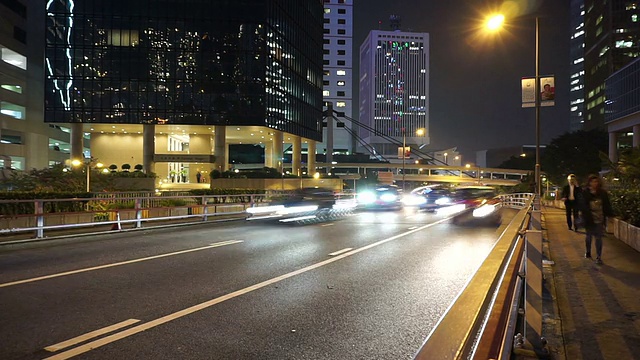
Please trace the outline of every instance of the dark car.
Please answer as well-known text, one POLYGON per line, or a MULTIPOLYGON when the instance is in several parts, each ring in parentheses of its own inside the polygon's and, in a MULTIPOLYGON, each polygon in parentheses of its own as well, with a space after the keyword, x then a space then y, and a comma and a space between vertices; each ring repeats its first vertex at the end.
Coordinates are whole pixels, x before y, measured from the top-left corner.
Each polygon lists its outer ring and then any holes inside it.
POLYGON ((497 196, 495 189, 485 186, 469 186, 467 187, 460 187, 453 190, 451 194, 453 204, 451 208, 455 210, 453 220, 453 224, 489 224, 494 225, 501 222, 501 211, 502 203, 497 196))
POLYGON ((364 190, 358 193, 357 198, 357 205, 359 208, 370 209, 400 209, 403 207, 402 198, 402 190, 396 186, 392 185, 384 185, 382 186, 377 186, 373 188, 364 190))
POLYGON ((440 186, 425 186, 414 189, 403 199, 403 203, 408 206, 414 206, 421 210, 431 211, 435 211, 439 208, 451 205, 453 201, 450 190, 448 188, 440 186))

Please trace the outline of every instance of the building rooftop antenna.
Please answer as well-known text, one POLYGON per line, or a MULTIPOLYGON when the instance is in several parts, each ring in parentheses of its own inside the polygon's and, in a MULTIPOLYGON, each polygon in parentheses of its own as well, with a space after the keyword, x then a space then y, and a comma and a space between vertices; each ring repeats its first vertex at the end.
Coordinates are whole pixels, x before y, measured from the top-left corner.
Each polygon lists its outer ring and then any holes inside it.
POLYGON ((389 19, 390 25, 392 31, 400 31, 401 29, 401 17, 397 15, 391 15, 389 19))

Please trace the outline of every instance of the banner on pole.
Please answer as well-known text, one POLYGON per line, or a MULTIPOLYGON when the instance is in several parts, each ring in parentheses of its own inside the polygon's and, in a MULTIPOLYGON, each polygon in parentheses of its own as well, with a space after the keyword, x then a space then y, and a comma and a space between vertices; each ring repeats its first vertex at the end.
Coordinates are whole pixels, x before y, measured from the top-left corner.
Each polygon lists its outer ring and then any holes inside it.
POLYGON ((522 107, 525 108, 531 107, 535 107, 536 103, 536 89, 535 78, 522 78, 521 82, 522 88, 522 107))
POLYGON ((554 76, 540 77, 540 106, 555 106, 555 80, 554 76))

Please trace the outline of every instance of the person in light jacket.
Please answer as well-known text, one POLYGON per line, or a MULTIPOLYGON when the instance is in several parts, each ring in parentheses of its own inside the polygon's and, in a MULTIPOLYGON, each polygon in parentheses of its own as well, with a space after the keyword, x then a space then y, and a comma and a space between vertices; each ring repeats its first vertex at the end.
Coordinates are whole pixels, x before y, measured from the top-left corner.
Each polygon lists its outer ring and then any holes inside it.
POLYGON ((591 258, 592 239, 595 237, 596 254, 596 264, 602 264, 602 240, 605 228, 606 218, 613 215, 613 211, 611 205, 608 193, 602 187, 602 181, 598 175, 591 175, 588 179, 588 187, 582 192, 581 201, 581 209, 584 220, 586 233, 585 242, 586 251, 585 252, 585 258, 591 258))

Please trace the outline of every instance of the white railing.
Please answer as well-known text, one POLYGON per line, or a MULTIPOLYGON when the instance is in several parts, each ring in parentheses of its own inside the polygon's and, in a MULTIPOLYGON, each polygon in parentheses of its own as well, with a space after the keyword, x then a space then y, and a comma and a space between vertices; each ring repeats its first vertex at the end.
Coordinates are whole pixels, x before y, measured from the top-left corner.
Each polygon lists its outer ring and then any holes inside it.
POLYGON ((207 221, 211 218, 222 216, 234 216, 243 217, 247 208, 268 200, 266 194, 179 196, 132 196, 125 194, 101 194, 95 198, 15 200, 0 200, 0 242, 4 235, 34 232, 34 238, 43 238, 46 231, 80 228, 89 228, 98 226, 111 225, 113 230, 121 230, 125 224, 133 224, 133 228, 140 228, 146 222, 192 219, 207 221))

